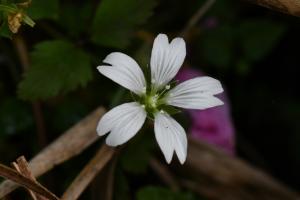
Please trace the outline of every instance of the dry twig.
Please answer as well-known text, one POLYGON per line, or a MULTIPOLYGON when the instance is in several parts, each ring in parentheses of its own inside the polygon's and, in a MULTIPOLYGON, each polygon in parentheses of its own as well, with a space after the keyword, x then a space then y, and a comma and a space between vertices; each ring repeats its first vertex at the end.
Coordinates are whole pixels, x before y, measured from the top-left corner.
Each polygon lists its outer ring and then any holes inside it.
POLYGON ((266 200, 295 200, 300 199, 299 195, 274 179, 262 171, 245 163, 245 162, 239 159, 228 156, 219 150, 209 145, 189 137, 189 148, 187 162, 183 167, 177 167, 178 172, 182 173, 182 177, 188 177, 191 179, 183 181, 185 186, 193 190, 210 199, 219 200, 241 200, 239 199, 248 200, 259 200, 257 199, 266 200))
MULTIPOLYGON (((13 162, 12 165, 19 173, 28 178, 34 181, 36 181, 35 177, 33 176, 28 167, 28 164, 24 156, 22 156, 17 159, 17 162, 13 162)), ((38 194, 37 194, 31 190, 27 188, 26 188, 29 194, 33 200, 47 200, 46 198, 38 194)))
POLYGON ((115 149, 104 144, 99 150, 96 154, 91 160, 84 168, 65 192, 62 197, 61 199, 64 200, 76 200, 82 193, 90 183, 103 168, 111 159, 112 158, 115 151, 115 149))
POLYGON ((0 176, 7 179, 14 181, 15 183, 20 185, 33 191, 44 196, 50 200, 58 200, 59 198, 57 197, 52 193, 44 187, 37 182, 30 179, 22 175, 18 172, 4 165, 0 164, 0 176))
MULTIPOLYGON (((32 173, 34 177, 38 177, 43 174, 50 170, 56 166, 73 157, 81 153, 85 149, 93 143, 99 138, 96 133, 96 128, 98 121, 105 112, 104 108, 100 107, 85 118, 72 127, 63 134, 56 140, 37 155, 29 162, 29 168, 32 173)), ((11 192, 19 186, 11 181, 7 180, 0 184, 0 199, 11 192)))

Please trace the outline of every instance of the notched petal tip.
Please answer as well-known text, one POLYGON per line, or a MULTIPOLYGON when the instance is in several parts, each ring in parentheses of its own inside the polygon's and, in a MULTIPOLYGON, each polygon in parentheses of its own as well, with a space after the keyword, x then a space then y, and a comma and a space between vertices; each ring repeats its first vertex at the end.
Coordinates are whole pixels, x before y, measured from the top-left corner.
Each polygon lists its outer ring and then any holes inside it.
POLYGON ((156 36, 155 41, 156 39, 161 40, 167 40, 168 43, 169 41, 168 40, 168 36, 167 35, 163 33, 160 33, 156 36))

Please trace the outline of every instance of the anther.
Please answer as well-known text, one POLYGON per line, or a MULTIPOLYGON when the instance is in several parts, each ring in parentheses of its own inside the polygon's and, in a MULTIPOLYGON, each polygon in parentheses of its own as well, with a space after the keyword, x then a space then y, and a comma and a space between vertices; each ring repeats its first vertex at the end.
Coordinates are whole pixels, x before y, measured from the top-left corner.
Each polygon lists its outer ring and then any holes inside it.
POLYGON ((167 90, 171 89, 170 88, 170 85, 166 85, 165 88, 167 90))

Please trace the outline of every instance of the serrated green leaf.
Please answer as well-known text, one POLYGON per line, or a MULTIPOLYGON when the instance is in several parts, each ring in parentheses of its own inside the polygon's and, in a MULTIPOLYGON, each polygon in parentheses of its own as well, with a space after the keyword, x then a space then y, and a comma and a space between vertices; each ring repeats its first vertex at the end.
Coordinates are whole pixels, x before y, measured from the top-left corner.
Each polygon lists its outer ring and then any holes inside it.
POLYGON ((153 186, 148 186, 141 189, 137 192, 137 200, 195 200, 194 195, 193 195, 189 193, 177 192, 173 192, 170 190, 166 188, 153 186))
POLYGON ((133 32, 138 26, 145 22, 152 13, 152 11, 156 4, 156 0, 102 0, 97 9, 92 28, 92 40, 97 44, 106 46, 119 48, 123 48, 128 44, 133 32))
POLYGON ((287 27, 280 23, 268 20, 256 19, 251 19, 253 20, 244 21, 240 26, 238 30, 244 55, 250 61, 256 61, 262 58, 268 54, 277 43, 285 31, 287 27))
POLYGON ((54 19, 58 17, 59 7, 59 1, 57 0, 46 0, 48 1, 42 0, 33 0, 28 9, 27 8, 27 13, 31 18, 35 20, 42 19, 54 19))
POLYGON ((92 72, 90 66, 90 58, 87 54, 70 43, 65 41, 55 40, 53 41, 48 41, 42 42, 36 45, 33 52, 31 54, 31 61, 32 63, 29 69, 26 73, 23 81, 20 83, 18 93, 21 98, 28 99, 45 99, 56 95, 61 92, 65 92, 73 90, 79 86, 84 86, 92 77, 92 72))

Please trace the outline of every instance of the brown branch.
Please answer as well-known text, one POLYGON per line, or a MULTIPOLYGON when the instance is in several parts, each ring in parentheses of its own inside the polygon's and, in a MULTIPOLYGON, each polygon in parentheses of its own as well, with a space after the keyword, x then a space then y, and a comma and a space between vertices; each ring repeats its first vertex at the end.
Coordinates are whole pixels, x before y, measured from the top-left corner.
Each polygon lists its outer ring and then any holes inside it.
POLYGON ((37 182, 30 179, 22 175, 18 172, 4 165, 0 164, 0 176, 7 179, 11 180, 18 184, 35 192, 46 197, 47 198, 51 200, 58 200, 59 198, 57 197, 52 193, 44 187, 37 182))
POLYGON ((151 158, 150 161, 150 166, 155 173, 160 177, 163 182, 169 186, 172 191, 179 191, 179 186, 173 175, 166 165, 163 164, 155 158, 151 158))
POLYGON ((181 167, 176 168, 178 173, 182 173, 182 176, 190 179, 183 181, 183 185, 196 192, 200 193, 210 199, 221 200, 241 200, 239 199, 248 200, 293 200, 300 199, 300 196, 272 178, 261 170, 251 166, 243 161, 239 159, 228 156, 222 152, 209 145, 208 145, 191 138, 189 140, 189 147, 188 156, 186 164, 181 167))
MULTIPOLYGON (((93 143, 99 138, 96 133, 96 128, 98 121, 105 112, 104 108, 100 107, 68 130, 61 136, 32 159, 29 163, 29 168, 32 173, 34 177, 38 177, 43 174, 50 170, 56 166, 73 157, 81 153, 85 149, 93 143)), ((0 184, 0 199, 18 187, 16 183, 7 180, 0 184)))
POLYGON ((300 1, 298 0, 246 0, 249 2, 260 5, 261 6, 274 10, 292 15, 300 17, 300 1))
MULTIPOLYGON (((33 176, 28 167, 28 164, 24 156, 22 156, 17 159, 17 162, 13 162, 12 165, 19 173, 28 178, 34 181, 36 181, 35 177, 33 176)), ((29 194, 33 200, 46 200, 48 199, 40 195, 35 193, 31 190, 27 188, 26 188, 29 194)))
POLYGON ((91 160, 84 168, 65 192, 62 197, 61 199, 64 200, 75 200, 79 198, 79 197, 86 188, 90 183, 103 168, 111 159, 112 158, 115 151, 115 149, 108 146, 104 144, 99 150, 96 154, 91 160))
MULTIPOLYGON (((32 179, 21 172, 21 170, 16 162, 12 162, 14 163, 11 163, 12 167, 18 172, 24 176, 31 179, 32 181, 32 179)), ((37 200, 37 198, 34 192, 31 190, 27 188, 26 189, 27 191, 33 200, 37 200)))

